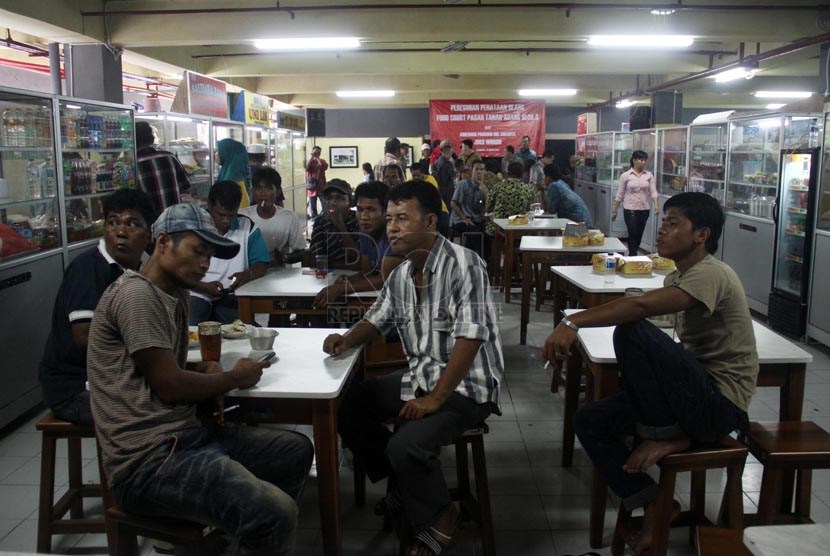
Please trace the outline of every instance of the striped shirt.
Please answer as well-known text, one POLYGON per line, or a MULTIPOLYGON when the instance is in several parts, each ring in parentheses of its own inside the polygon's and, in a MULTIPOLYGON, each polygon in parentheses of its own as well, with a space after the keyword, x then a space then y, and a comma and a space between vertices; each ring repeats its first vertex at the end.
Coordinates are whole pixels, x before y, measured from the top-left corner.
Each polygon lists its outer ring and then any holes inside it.
POLYGON ((402 376, 401 399, 408 400, 433 391, 449 360, 456 338, 478 340, 483 342, 466 375, 456 388, 456 392, 479 403, 492 403, 499 415, 499 391, 504 368, 503 353, 495 308, 484 263, 474 252, 452 243, 437 235, 423 270, 423 290, 418 294, 415 283, 415 269, 410 260, 406 260, 392 272, 386 281, 378 299, 363 318, 385 335, 396 328, 401 339, 403 349, 408 360, 409 371, 402 376))
POLYGON ((161 213, 166 207, 180 203, 181 193, 191 190, 186 170, 174 155, 165 151, 158 151, 152 148, 146 148, 138 151, 137 166, 137 178, 140 189, 147 193, 157 214, 161 213))
POLYGON ((130 471, 176 431, 201 426, 196 416, 196 404, 175 404, 162 402, 154 393, 146 380, 136 368, 133 356, 136 352, 150 348, 170 349, 181 369, 186 365, 188 298, 186 290, 178 290, 174 296, 165 293, 140 274, 128 270, 103 295, 95 311, 89 334, 87 365, 91 405, 102 453, 104 469, 111 487, 128 478, 130 471))

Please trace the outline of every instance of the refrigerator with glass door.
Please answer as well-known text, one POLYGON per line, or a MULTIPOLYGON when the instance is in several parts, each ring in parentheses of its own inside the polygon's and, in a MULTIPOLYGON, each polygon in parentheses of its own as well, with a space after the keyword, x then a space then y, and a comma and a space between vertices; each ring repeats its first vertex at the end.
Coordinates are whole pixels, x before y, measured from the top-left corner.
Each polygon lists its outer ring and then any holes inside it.
POLYGON ((779 192, 774 212, 776 230, 772 287, 769 297, 768 315, 771 326, 776 330, 799 337, 805 334, 809 283, 809 271, 817 188, 817 171, 819 164, 819 148, 781 150, 779 169, 780 173, 779 192))

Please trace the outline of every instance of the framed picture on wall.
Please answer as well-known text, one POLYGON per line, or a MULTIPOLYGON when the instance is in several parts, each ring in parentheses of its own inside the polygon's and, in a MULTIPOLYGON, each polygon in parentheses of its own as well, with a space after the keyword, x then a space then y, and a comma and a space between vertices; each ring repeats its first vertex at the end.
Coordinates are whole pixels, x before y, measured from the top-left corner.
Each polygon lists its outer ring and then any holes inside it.
POLYGON ((358 146, 333 146, 329 148, 329 160, 331 168, 358 168, 358 146))

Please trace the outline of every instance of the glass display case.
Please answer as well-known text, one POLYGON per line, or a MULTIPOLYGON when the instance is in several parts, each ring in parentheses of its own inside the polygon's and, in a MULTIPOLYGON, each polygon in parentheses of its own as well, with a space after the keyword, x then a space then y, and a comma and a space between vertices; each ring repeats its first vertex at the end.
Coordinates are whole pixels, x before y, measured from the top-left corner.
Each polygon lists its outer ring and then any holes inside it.
POLYGON ((596 142, 597 146, 596 155, 596 183, 604 185, 611 185, 613 178, 614 154, 614 136, 615 132, 603 132, 596 134, 596 142))
POLYGON ((658 155, 659 161, 656 161, 657 171, 656 175, 658 192, 662 195, 669 197, 678 193, 682 192, 686 189, 687 167, 688 126, 673 128, 663 128, 658 130, 658 155))
POLYGON ((725 188, 725 173, 727 150, 728 123, 707 125, 694 125, 690 127, 689 144, 689 162, 688 191, 709 193, 723 205, 725 188))
POLYGON ((621 175, 630 168, 630 161, 633 150, 633 134, 630 132, 614 132, 614 147, 613 170, 613 179, 612 184, 618 186, 621 175))
POLYGON ((575 180, 585 180, 585 153, 586 135, 576 136, 575 145, 575 154, 577 157, 574 168, 575 180))
POLYGON ((211 185, 213 181, 211 173, 210 128, 210 122, 208 118, 199 116, 170 113, 137 113, 135 117, 137 121, 147 121, 153 129, 156 136, 156 144, 159 149, 169 151, 177 157, 187 172, 191 186, 191 196, 198 200, 206 200, 211 185))
POLYGON ((730 122, 729 171, 727 189, 724 206, 727 211, 761 218, 772 221, 773 209, 778 187, 779 160, 783 120, 781 116, 739 120, 730 122))
POLYGON ((59 247, 62 243, 56 167, 53 99, 49 97, 7 90, 0 90, 0 187, 0 263, 25 255, 59 247))
POLYGON ((283 179, 283 188, 290 188, 294 186, 293 169, 293 149, 292 132, 287 130, 275 129, 274 134, 275 161, 273 167, 279 172, 283 179))
MULTIPOLYGON (((244 125, 240 122, 215 118, 211 118, 211 154, 216 152, 217 144, 221 139, 230 138, 244 144, 245 140, 244 125)), ((217 161, 217 157, 213 156, 213 177, 218 176, 219 169, 219 165, 217 161)))
POLYGON ((60 186, 64 191, 66 236, 69 245, 103 235, 102 198, 117 189, 135 187, 135 148, 133 110, 127 106, 59 97, 58 104, 60 127, 60 186))

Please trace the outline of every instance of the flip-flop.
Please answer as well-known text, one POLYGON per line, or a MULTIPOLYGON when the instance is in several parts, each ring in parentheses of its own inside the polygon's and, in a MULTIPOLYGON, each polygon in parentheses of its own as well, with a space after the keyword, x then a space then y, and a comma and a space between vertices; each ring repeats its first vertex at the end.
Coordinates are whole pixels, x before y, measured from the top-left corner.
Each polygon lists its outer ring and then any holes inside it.
POLYGON ((434 556, 438 556, 453 545, 453 537, 463 521, 459 513, 458 519, 449 534, 440 531, 432 527, 415 535, 413 541, 428 549, 434 556), (442 538, 445 542, 442 544, 435 536, 442 538))

